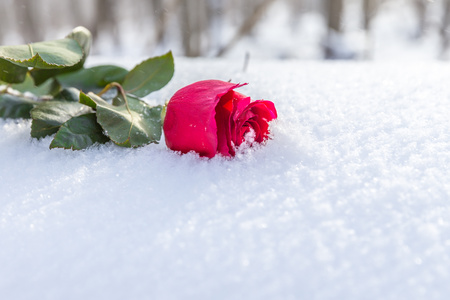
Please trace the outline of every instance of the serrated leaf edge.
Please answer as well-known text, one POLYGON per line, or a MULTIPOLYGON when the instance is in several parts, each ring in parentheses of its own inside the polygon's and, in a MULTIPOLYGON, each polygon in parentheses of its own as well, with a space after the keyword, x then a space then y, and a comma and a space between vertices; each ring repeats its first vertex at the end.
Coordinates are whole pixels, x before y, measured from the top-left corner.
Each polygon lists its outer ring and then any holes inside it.
MULTIPOLYGON (((60 40, 68 39, 72 40, 77 44, 80 49, 82 53, 82 55, 80 59, 75 63, 70 65, 61 64, 49 63, 43 59, 42 58, 39 53, 34 54, 33 52, 32 43, 25 44, 30 48, 31 57, 27 59, 21 60, 15 59, 4 55, 0 55, 0 59, 3 59, 12 63, 21 63, 30 62, 38 58, 39 58, 48 65, 51 66, 55 66, 64 68, 67 67, 71 67, 76 65, 81 62, 86 55, 84 50, 80 43, 74 39, 69 37, 60 40)), ((23 67, 23 66, 18 65, 18 66, 23 67)), ((51 42, 53 41, 48 41, 51 42)))

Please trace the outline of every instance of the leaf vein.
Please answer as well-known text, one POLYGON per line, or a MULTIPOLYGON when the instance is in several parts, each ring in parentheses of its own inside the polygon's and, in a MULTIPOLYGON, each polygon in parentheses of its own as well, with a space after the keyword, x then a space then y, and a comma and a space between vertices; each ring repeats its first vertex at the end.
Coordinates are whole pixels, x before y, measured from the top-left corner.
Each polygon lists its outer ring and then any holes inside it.
POLYGON ((156 75, 164 66, 164 64, 160 64, 158 68, 145 80, 139 84, 139 85, 132 89, 126 92, 132 93, 140 89, 144 86, 155 77, 155 73, 156 75))

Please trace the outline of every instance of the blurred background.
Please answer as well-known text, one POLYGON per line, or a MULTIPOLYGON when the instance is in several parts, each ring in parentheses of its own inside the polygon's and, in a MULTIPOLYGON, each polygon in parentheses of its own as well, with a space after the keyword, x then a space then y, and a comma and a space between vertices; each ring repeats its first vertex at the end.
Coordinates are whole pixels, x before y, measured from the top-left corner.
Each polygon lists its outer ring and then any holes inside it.
POLYGON ((90 29, 94 36, 93 54, 109 56, 144 56, 157 55, 172 49, 176 56, 241 58, 246 55, 264 59, 315 59, 382 60, 447 60, 449 56, 450 32, 450 0, 154 0, 0 0, 0 43, 11 45, 64 37, 74 27, 82 25, 90 29))

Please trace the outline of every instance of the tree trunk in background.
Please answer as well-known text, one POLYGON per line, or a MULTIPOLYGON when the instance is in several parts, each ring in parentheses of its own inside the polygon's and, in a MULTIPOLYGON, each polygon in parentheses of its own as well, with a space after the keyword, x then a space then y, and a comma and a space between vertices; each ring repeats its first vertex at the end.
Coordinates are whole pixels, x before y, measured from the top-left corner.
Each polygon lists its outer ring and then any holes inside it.
POLYGON ((178 8, 184 0, 152 0, 153 14, 154 23, 155 29, 155 41, 156 45, 163 45, 165 38, 167 34, 167 28, 170 17, 176 15, 177 10, 178 8))
POLYGON ((444 12, 442 21, 440 29, 441 43, 441 51, 440 55, 439 55, 441 59, 445 58, 445 54, 447 51, 449 47, 450 43, 450 0, 444 0, 443 7, 444 12))
POLYGON ((116 13, 114 9, 114 5, 115 1, 113 0, 96 0, 96 21, 95 26, 92 30, 93 38, 96 41, 100 34, 110 33, 113 43, 113 47, 118 48, 120 47, 120 43, 116 21, 116 13))
POLYGON ((341 32, 342 15, 343 11, 343 0, 327 0, 326 2, 327 8, 326 6, 327 14, 327 21, 328 29, 338 33, 341 32))
POLYGON ((155 32, 156 30, 155 36, 156 44, 158 45, 163 43, 164 38, 166 29, 167 17, 167 13, 168 13, 167 9, 164 4, 164 0, 152 0, 153 12, 154 20, 155 32))
POLYGON ((372 58, 373 54, 373 38, 371 32, 371 23, 376 14, 379 5, 381 0, 363 0, 363 25, 365 33, 365 48, 364 59, 368 59, 372 58))
POLYGON ((202 36, 207 29, 207 11, 206 0, 200 0, 188 1, 184 0, 186 1, 182 1, 181 9, 181 20, 182 42, 186 57, 194 57, 202 55, 202 36))
POLYGON ((223 34, 224 20, 225 9, 224 0, 210 0, 208 2, 207 9, 208 13, 207 14, 208 24, 207 49, 217 49, 221 47, 223 34))
POLYGON ((38 24, 37 16, 40 14, 36 12, 32 1, 24 0, 15 0, 15 7, 17 22, 19 26, 19 30, 25 43, 35 42, 43 40, 43 29, 41 24, 38 24))
POLYGON ((86 10, 92 11, 95 5, 93 5, 93 1, 89 3, 89 6, 85 6, 86 2, 85 0, 83 4, 79 1, 69 1, 67 5, 70 10, 70 17, 69 19, 72 26, 72 27, 79 26, 83 26, 87 28, 91 31, 93 31, 95 27, 96 23, 96 19, 95 19, 90 16, 86 14, 86 10))
POLYGON ((351 54, 347 53, 347 52, 343 44, 342 29, 342 21, 344 5, 344 0, 325 0, 325 11, 327 18, 327 35, 326 40, 324 46, 324 55, 326 59, 344 59, 353 58, 351 54))
POLYGON ((416 11, 418 22, 418 28, 416 29, 415 38, 421 38, 423 35, 425 31, 426 27, 426 20, 427 0, 414 0, 414 4, 416 11))
POLYGON ((373 19, 376 14, 379 4, 380 0, 363 0, 363 12, 364 22, 363 26, 366 31, 370 31, 370 27, 372 19, 373 19))
POLYGON ((185 55, 188 56, 193 56, 193 53, 191 43, 191 32, 192 28, 190 23, 192 18, 187 1, 183 1, 182 3, 181 10, 181 23, 182 43, 185 55))
POLYGON ((266 10, 275 0, 265 0, 255 7, 252 14, 248 16, 246 20, 242 24, 230 42, 220 49, 217 55, 218 57, 222 56, 227 52, 243 37, 249 34, 258 22, 266 10))

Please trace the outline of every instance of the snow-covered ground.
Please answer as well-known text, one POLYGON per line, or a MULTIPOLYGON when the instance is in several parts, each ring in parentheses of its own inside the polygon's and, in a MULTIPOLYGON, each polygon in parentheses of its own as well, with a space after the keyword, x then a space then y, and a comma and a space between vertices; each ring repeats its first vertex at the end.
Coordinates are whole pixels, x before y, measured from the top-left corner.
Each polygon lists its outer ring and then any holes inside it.
POLYGON ((447 299, 450 295, 450 166, 450 69, 447 63, 371 63, 283 61, 251 61, 247 72, 242 72, 243 60, 178 59, 175 77, 165 89, 148 97, 151 103, 163 103, 179 88, 196 80, 213 78, 250 83, 239 91, 252 97, 273 100, 279 112, 279 120, 272 125, 273 139, 263 146, 245 150, 234 159, 214 158, 208 161, 191 154, 181 156, 168 150, 163 143, 136 149, 125 149, 109 144, 82 151, 49 150, 50 139, 31 140, 29 121, 0 120, 0 299, 315 299, 447 299))

